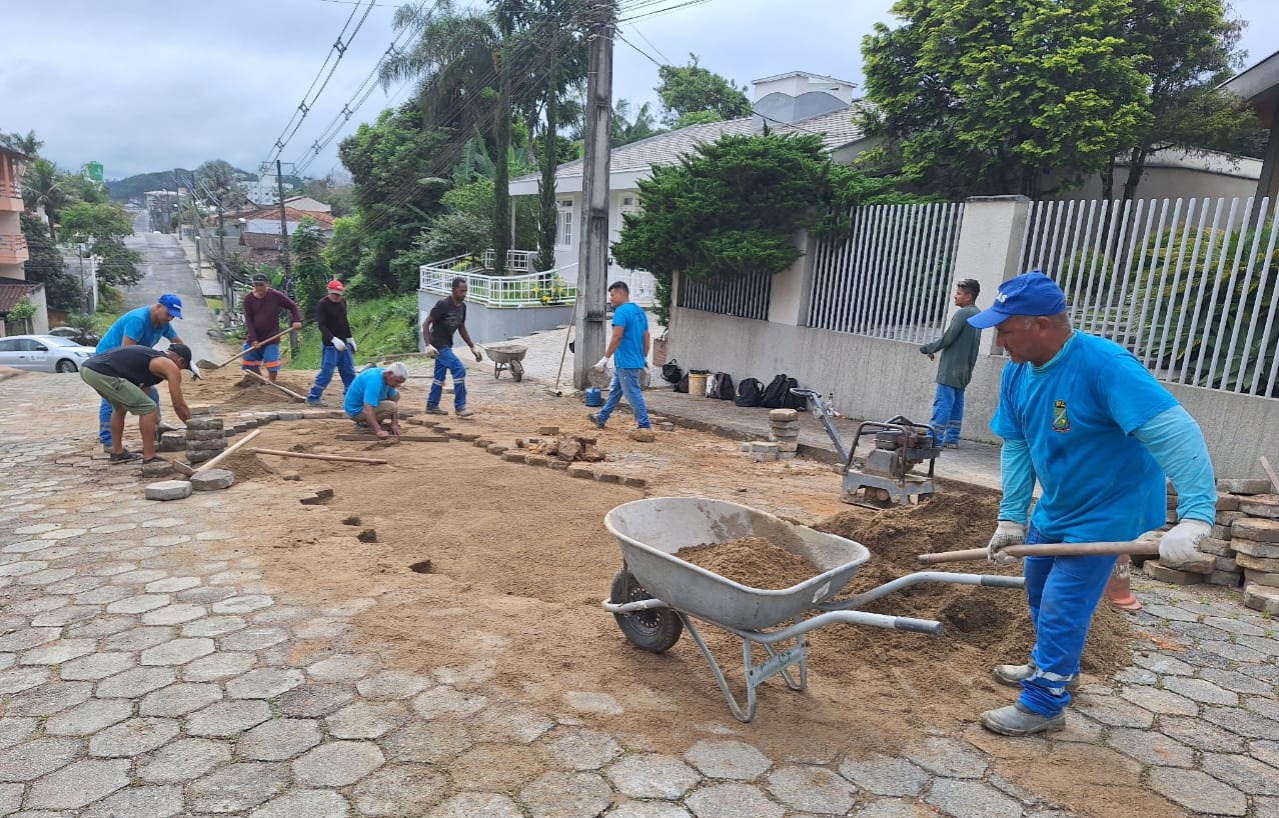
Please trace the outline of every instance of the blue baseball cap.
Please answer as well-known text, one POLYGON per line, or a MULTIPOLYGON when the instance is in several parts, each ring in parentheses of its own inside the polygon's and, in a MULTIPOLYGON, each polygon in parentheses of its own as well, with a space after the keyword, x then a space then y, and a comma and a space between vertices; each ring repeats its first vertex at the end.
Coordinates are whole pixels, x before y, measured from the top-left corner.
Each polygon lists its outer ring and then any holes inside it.
POLYGON ((182 302, 180 298, 173 294, 163 294, 157 299, 158 303, 165 307, 174 318, 181 318, 182 302))
POLYGON ((967 323, 978 329, 991 328, 1014 316, 1042 316, 1055 315, 1066 311, 1066 300, 1063 291, 1052 279, 1036 270, 1017 276, 1002 283, 991 307, 969 318, 967 323))

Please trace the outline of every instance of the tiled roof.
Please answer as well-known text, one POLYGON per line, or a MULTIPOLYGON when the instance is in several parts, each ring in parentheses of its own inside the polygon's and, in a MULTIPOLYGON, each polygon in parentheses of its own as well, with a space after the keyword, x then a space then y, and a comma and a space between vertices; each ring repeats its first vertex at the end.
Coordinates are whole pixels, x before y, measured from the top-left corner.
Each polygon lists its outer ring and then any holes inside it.
MULTIPOLYGON (((692 153, 698 145, 714 142, 726 135, 748 135, 756 132, 752 117, 694 125, 638 141, 612 150, 610 157, 610 174, 641 171, 655 165, 674 164, 680 156, 692 153)), ((860 129, 852 122, 852 108, 843 108, 835 111, 790 124, 770 125, 770 132, 777 134, 796 134, 821 133, 826 149, 832 150, 855 141, 861 137, 860 129)), ((560 165, 557 170, 557 177, 583 176, 584 160, 579 159, 560 165)), ((533 173, 512 181, 532 181, 538 179, 541 174, 533 173)))
MULTIPOLYGON (((278 224, 280 209, 277 205, 224 213, 223 220, 243 218, 249 221, 260 220, 270 220, 276 223, 278 233, 278 224)), ((314 219, 324 230, 332 229, 334 218, 331 214, 315 211, 304 211, 285 206, 285 213, 286 222, 293 223, 298 222, 304 217, 314 219)))
POLYGON ((27 295, 43 286, 42 283, 0 279, 0 314, 7 314, 27 295))

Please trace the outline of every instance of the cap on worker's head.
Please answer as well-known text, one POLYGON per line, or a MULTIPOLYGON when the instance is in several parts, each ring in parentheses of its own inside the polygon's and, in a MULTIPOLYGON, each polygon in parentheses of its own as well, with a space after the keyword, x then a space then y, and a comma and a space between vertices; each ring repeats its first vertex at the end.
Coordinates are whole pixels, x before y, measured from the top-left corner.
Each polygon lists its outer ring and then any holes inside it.
POLYGON ((332 280, 327 284, 327 289, 331 292, 335 292, 342 293, 344 290, 344 286, 342 282, 338 280, 332 280))
POLYGON ((269 278, 265 274, 261 273, 253 274, 252 281, 254 283, 269 283, 269 278))
POLYGON ((160 305, 164 306, 167 311, 175 318, 181 318, 182 302, 178 296, 173 294, 163 294, 157 300, 160 305))
POLYGON ((194 378, 199 379, 201 374, 193 358, 193 354, 187 345, 180 343, 170 344, 168 349, 178 355, 185 362, 186 366, 192 373, 194 378))
POLYGON ((386 367, 385 372, 395 376, 407 379, 409 376, 409 372, 405 364, 397 361, 390 364, 386 367))
POLYGON ((1066 309, 1065 295, 1061 289, 1052 279, 1038 271, 1032 271, 1010 279, 1001 284, 992 306, 968 319, 969 325, 981 329, 993 327, 1014 316, 1048 316, 1063 313, 1066 309))

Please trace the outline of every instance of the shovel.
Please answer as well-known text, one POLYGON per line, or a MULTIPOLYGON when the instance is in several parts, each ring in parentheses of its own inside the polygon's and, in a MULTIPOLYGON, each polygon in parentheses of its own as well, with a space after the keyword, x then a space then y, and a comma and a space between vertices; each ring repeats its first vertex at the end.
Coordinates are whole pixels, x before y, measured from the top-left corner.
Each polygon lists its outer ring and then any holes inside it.
MULTIPOLYGON (((197 366, 201 369, 218 369, 226 366, 239 359, 255 347, 251 346, 243 349, 238 353, 225 361, 218 363, 213 362, 203 359, 197 361, 197 366)), ((263 346, 277 340, 287 333, 291 330, 286 329, 268 339, 262 343, 263 346)))
MULTIPOLYGON (((1065 543, 1010 546, 999 550, 1001 553, 1016 557, 1039 556, 1071 556, 1105 554, 1158 555, 1159 543, 1155 541, 1121 541, 1116 542, 1065 543)), ((917 555, 918 562, 925 564, 933 564, 987 559, 987 548, 971 549, 917 555)))

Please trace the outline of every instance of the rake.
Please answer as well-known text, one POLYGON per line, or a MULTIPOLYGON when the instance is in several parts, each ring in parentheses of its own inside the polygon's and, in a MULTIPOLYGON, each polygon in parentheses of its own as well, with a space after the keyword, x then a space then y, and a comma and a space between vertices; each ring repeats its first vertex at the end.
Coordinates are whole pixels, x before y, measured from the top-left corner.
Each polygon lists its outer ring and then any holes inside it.
MULTIPOLYGON (((222 362, 218 363, 202 359, 197 362, 197 366, 202 369, 219 369, 232 363, 254 349, 254 346, 249 346, 230 358, 222 362)), ((289 332, 290 330, 286 329, 268 339, 260 344, 263 346, 277 340, 289 332)))

